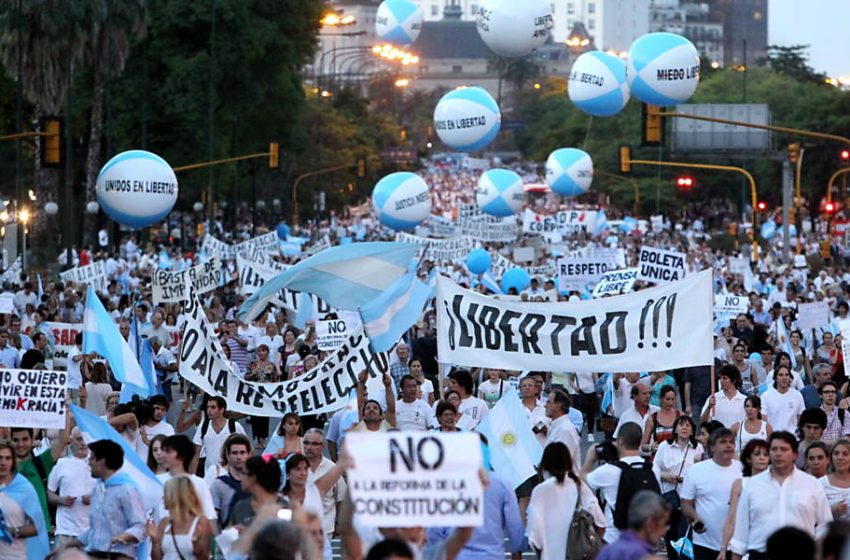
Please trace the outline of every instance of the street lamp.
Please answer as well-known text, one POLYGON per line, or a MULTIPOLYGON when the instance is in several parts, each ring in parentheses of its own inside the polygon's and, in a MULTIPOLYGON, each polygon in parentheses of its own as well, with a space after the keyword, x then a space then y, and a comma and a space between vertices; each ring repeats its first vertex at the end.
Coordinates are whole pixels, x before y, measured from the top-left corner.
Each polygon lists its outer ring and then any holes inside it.
POLYGON ((351 15, 345 15, 341 13, 331 12, 324 15, 320 22, 323 27, 345 27, 357 24, 356 16, 351 15))
POLYGON ((23 241, 22 260, 22 271, 26 271, 27 266, 27 225, 29 221, 30 217, 29 212, 25 207, 19 213, 18 218, 22 225, 22 237, 23 241))
POLYGON ((98 202, 94 201, 91 201, 87 203, 86 207, 86 211, 91 214, 96 214, 99 210, 99 206, 98 202))

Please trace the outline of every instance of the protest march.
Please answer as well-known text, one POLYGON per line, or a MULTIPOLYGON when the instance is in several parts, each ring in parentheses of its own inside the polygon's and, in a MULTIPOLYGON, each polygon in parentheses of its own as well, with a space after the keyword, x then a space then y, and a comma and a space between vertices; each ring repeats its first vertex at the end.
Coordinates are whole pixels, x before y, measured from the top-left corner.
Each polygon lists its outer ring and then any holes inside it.
POLYGON ((289 0, 278 2, 6 2, 0 20, 0 108, 0 233, 0 560, 834 560, 850 558, 850 238, 848 80, 823 73, 822 51, 844 52, 825 22, 847 20, 838 4, 794 11, 795 34, 806 10, 817 13, 817 49, 781 41, 768 46, 767 2, 499 0, 289 0))

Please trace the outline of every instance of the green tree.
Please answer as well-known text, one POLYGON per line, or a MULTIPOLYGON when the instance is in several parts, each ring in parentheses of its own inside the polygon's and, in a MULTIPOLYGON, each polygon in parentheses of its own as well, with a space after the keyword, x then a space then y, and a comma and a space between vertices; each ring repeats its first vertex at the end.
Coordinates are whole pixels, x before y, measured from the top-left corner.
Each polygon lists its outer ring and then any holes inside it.
POLYGON ((808 65, 808 52, 809 45, 802 45, 782 46, 773 45, 768 46, 767 61, 770 68, 777 73, 786 75, 799 82, 810 82, 823 85, 827 77, 826 74, 818 72, 808 65))

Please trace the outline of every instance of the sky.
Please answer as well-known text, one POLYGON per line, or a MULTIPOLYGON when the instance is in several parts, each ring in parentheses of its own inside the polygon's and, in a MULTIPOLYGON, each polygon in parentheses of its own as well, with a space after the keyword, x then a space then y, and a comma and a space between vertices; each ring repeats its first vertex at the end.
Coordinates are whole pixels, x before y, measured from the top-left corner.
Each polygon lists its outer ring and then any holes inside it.
POLYGON ((769 0, 768 13, 768 44, 787 46, 798 44, 809 44, 809 63, 815 70, 823 72, 832 77, 850 77, 850 36, 847 26, 850 21, 850 0, 769 0))

